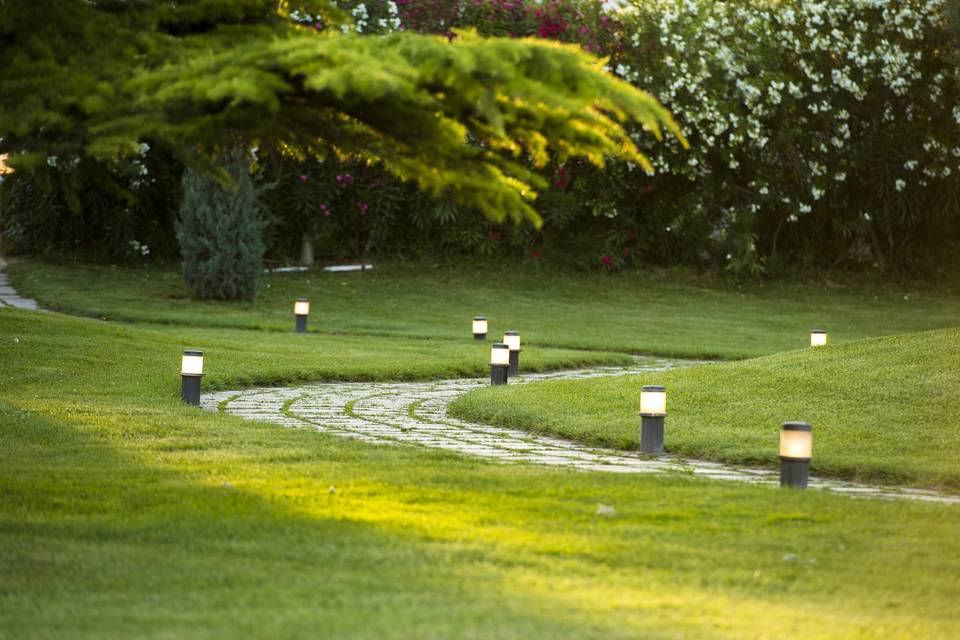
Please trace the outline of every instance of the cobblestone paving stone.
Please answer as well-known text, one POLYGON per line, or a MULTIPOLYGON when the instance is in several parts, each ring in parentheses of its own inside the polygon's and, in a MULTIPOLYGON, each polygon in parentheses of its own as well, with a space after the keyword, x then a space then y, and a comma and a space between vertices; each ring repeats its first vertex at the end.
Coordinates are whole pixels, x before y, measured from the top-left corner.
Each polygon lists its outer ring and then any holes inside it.
MULTIPOLYGON (((779 483, 778 471, 765 469, 753 469, 667 455, 654 457, 626 451, 587 446, 558 438, 534 434, 524 431, 461 421, 447 415, 447 406, 456 397, 489 384, 488 379, 456 379, 433 382, 411 383, 324 383, 295 388, 266 388, 211 393, 203 396, 202 408, 295 428, 307 428, 375 444, 403 444, 435 448, 504 462, 561 466, 584 471, 636 474, 643 473, 671 473, 773 486, 779 483)), ((686 361, 639 357, 634 365, 626 367, 603 367, 551 373, 523 375, 511 378, 510 385, 555 379, 578 379, 661 371, 701 363, 686 361)), ((845 481, 811 478, 809 487, 859 497, 904 499, 960 504, 960 497, 923 490, 862 485, 845 481)))

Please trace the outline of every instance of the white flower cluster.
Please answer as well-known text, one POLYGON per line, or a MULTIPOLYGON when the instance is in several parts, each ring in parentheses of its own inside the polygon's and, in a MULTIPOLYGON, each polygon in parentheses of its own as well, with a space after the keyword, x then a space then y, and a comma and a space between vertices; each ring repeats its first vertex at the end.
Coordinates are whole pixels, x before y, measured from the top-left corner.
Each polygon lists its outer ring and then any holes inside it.
POLYGON ((150 252, 148 245, 140 242, 136 240, 130 240, 129 244, 131 251, 134 255, 138 254, 144 258, 148 256, 150 252))
MULTIPOLYGON (((342 24, 338 26, 343 34, 352 32, 361 33, 373 33, 382 34, 402 30, 398 6, 393 0, 371 2, 371 10, 364 1, 349 8, 350 2, 341 2, 340 5, 346 4, 348 6, 343 10, 348 10, 353 19, 353 24, 342 24), (385 11, 386 15, 382 17, 376 17, 385 11)), ((320 29, 326 28, 319 16, 315 16, 298 9, 290 10, 290 19, 299 24, 320 29)), ((333 5, 339 4, 334 0, 333 5)))
POLYGON ((659 173, 671 173, 699 181, 710 178, 733 182, 744 195, 743 212, 763 211, 793 222, 819 207, 831 207, 831 195, 853 187, 847 174, 856 175, 865 154, 872 153, 866 142, 907 125, 911 133, 895 151, 902 155, 885 179, 893 193, 927 186, 960 170, 960 107, 954 105, 960 73, 935 58, 935 45, 924 42, 929 33, 943 28, 946 0, 803 0, 720 2, 697 0, 649 0, 622 11, 617 18, 627 25, 626 39, 634 45, 635 57, 614 61, 616 74, 653 92, 673 114, 693 146, 688 152, 675 145, 648 148, 659 173), (658 40, 645 47, 652 29, 658 40))

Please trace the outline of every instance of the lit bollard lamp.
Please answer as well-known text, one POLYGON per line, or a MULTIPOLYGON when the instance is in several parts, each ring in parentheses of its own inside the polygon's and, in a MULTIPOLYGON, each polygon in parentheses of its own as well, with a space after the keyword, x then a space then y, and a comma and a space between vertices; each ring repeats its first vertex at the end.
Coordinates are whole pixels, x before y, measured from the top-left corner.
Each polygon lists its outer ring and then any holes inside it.
POLYGON ((310 307, 309 302, 306 298, 299 298, 294 302, 295 326, 296 333, 307 333, 307 321, 310 307))
POLYGON ((513 376, 518 375, 519 370, 520 338, 519 332, 513 331, 507 331, 504 335, 503 342, 508 345, 509 351, 509 367, 508 372, 509 376, 513 376))
POLYGON ((181 396, 183 401, 190 405, 199 406, 200 402, 201 380, 203 376, 203 352, 198 350, 185 350, 182 357, 181 372, 181 396))
POLYGON ((641 432, 641 452, 649 454, 663 454, 665 412, 666 397, 665 386, 647 385, 642 387, 640 398, 641 432))
POLYGON ((781 463, 780 480, 780 487, 803 489, 807 487, 809 475, 809 468, 812 451, 812 430, 810 424, 803 422, 784 422, 780 434, 780 448, 779 455, 781 463))
POLYGON ((827 332, 824 330, 812 330, 810 336, 810 347, 817 347, 826 346, 827 342, 827 332))
POLYGON ((491 374, 491 385, 505 385, 508 381, 508 372, 510 359, 509 357, 510 351, 508 345, 504 343, 493 343, 491 351, 491 360, 490 364, 491 374))
POLYGON ((475 316, 472 322, 472 332, 475 340, 484 340, 487 338, 488 328, 488 323, 486 317, 482 316, 475 316))

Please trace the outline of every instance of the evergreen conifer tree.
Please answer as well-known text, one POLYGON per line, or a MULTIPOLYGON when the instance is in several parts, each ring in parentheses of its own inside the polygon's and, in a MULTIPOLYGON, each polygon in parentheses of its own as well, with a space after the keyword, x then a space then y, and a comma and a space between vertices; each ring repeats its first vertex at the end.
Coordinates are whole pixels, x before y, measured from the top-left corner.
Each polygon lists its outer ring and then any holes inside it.
POLYGON ((252 299, 256 293, 265 248, 261 235, 264 223, 247 164, 242 154, 235 154, 227 160, 225 167, 233 184, 226 185, 192 169, 185 171, 182 180, 183 195, 177 229, 177 237, 181 249, 183 277, 197 299, 252 299))

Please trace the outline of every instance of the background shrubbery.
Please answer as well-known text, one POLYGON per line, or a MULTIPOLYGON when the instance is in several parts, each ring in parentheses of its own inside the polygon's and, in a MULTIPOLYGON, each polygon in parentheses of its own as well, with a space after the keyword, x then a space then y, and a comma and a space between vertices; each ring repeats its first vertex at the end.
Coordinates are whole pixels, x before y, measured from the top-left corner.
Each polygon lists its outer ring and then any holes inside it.
MULTIPOLYGON (((456 37, 456 29, 473 28, 485 35, 546 38, 575 43, 606 58, 610 71, 656 95, 674 114, 693 147, 689 150, 636 134, 658 172, 649 177, 636 166, 610 163, 602 170, 573 163, 549 168, 551 184, 535 205, 544 220, 543 229, 494 225, 467 203, 422 194, 362 160, 302 160, 272 155, 259 158, 255 178, 264 190, 270 218, 265 232, 269 257, 279 261, 296 259, 303 233, 313 238, 320 258, 339 259, 371 255, 410 256, 466 254, 496 254, 612 270, 637 263, 676 264, 724 268, 739 274, 780 273, 791 270, 836 267, 933 273, 957 262, 960 237, 960 108, 955 47, 948 17, 957 5, 943 0, 780 0, 648 0, 620 8, 593 1, 564 0, 536 3, 524 0, 381 0, 340 3, 354 18, 353 30, 368 36, 403 29, 456 37)), ((170 192, 159 185, 180 172, 158 154, 149 150, 142 161, 154 183, 144 184, 139 167, 111 167, 113 182, 84 178, 80 207, 63 186, 87 168, 62 159, 36 177, 7 177, 2 212, 5 239, 21 250, 42 251, 84 244, 86 236, 107 237, 108 254, 121 255, 138 240, 163 253, 173 252, 170 192), (122 225, 97 225, 96 216, 106 206, 130 212, 122 225)), ((323 30, 323 23, 303 14, 302 23, 323 30)))

